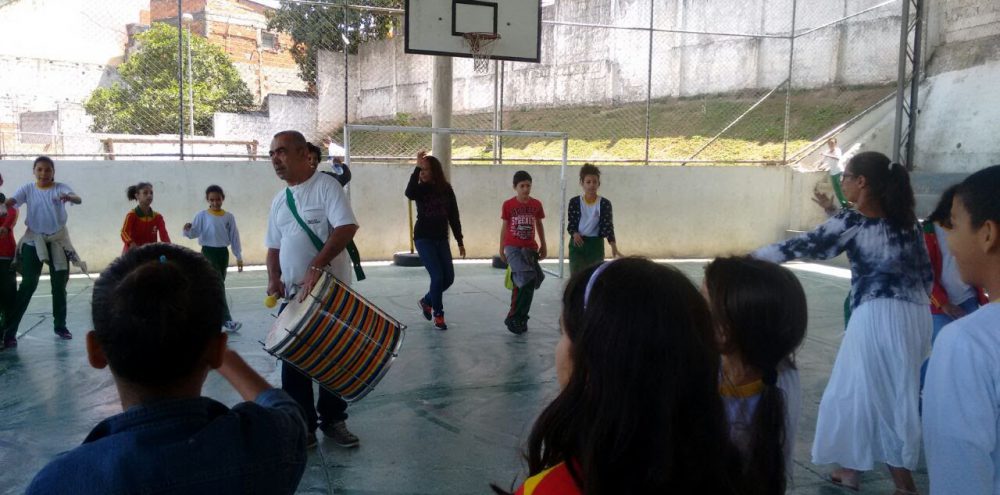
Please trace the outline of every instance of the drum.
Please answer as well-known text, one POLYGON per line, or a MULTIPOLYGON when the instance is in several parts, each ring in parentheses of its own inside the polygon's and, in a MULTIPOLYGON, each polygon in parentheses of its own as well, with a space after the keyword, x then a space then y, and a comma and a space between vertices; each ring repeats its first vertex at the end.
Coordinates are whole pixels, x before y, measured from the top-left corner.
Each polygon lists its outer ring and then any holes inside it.
POLYGON ((352 290, 325 270, 311 292, 302 303, 293 300, 281 312, 263 343, 266 351, 302 371, 322 386, 349 402, 357 401, 369 393, 387 372, 401 345, 406 327, 352 290))

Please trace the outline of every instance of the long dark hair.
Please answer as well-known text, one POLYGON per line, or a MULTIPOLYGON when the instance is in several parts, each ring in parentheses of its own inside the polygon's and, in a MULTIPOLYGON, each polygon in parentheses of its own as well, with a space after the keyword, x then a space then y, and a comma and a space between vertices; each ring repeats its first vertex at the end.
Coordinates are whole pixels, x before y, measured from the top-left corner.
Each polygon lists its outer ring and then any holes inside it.
POLYGON ((955 184, 947 188, 942 193, 934 210, 927 217, 924 221, 936 223, 946 228, 951 228, 951 223, 950 219, 952 203, 959 185, 955 184))
POLYGON ((705 302, 693 284, 676 269, 641 258, 625 258, 609 263, 586 289, 596 266, 579 272, 570 279, 563 294, 562 323, 571 344, 572 373, 566 386, 537 418, 528 441, 526 456, 531 476, 564 461, 582 493, 589 495, 627 493, 733 493, 733 474, 739 461, 728 439, 723 407, 718 391, 719 356, 714 347, 710 314, 705 302))
POLYGON ((444 173, 442 165, 438 159, 431 155, 424 156, 424 158, 429 165, 432 183, 431 185, 435 192, 443 192, 451 188, 450 184, 447 180, 444 173))
POLYGON ((908 228, 916 223, 914 194, 911 186, 909 174, 902 164, 892 162, 887 156, 878 152, 870 151, 857 154, 848 162, 847 171, 852 174, 865 177, 872 197, 876 199, 884 212, 889 223, 898 228, 908 228))
POLYGON ((745 494, 785 494, 789 466, 785 465, 785 444, 796 440, 787 436, 785 396, 776 383, 778 368, 783 364, 794 367, 793 353, 801 344, 806 333, 807 317, 806 297, 800 282, 790 270, 769 262, 750 258, 717 258, 705 268, 705 284, 713 317, 726 342, 720 350, 723 354, 738 353, 745 364, 762 373, 764 387, 751 421, 740 486, 745 494))

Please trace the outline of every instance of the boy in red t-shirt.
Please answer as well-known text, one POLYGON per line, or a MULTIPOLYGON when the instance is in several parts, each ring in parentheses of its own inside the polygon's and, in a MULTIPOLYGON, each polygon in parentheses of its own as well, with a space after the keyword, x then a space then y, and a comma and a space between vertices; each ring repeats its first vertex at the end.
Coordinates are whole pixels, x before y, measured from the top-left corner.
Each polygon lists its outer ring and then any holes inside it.
POLYGON ((512 291, 511 306, 504 323, 512 333, 519 334, 527 331, 528 312, 532 301, 534 290, 539 287, 544 277, 538 261, 546 257, 546 244, 542 220, 545 216, 542 204, 531 196, 532 177, 525 171, 517 171, 513 177, 513 187, 518 195, 502 203, 502 223, 499 256, 509 265, 514 286, 512 291), (535 241, 536 229, 538 234, 539 242, 535 241))
MULTIPOLYGON (((0 204, 0 243, 0 317, 4 323, 0 327, 0 349, 17 347, 16 328, 8 328, 5 335, 2 329, 7 327, 6 322, 9 314, 13 311, 16 300, 16 275, 11 265, 15 254, 16 246, 13 230, 18 214, 18 210, 12 206, 0 204)), ((4 195, 0 193, 0 203, 7 201, 4 195)), ((0 186, 3 186, 3 179, 0 175, 0 186)))

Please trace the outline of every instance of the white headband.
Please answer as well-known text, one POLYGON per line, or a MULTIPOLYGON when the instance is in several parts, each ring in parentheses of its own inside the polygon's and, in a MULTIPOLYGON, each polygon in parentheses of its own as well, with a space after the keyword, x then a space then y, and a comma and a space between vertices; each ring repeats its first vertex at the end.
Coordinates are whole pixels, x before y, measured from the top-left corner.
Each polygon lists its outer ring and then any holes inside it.
POLYGON ((585 288, 584 301, 584 310, 587 306, 589 301, 591 291, 595 282, 598 277, 614 260, 610 260, 602 263, 592 274, 589 279, 585 288))

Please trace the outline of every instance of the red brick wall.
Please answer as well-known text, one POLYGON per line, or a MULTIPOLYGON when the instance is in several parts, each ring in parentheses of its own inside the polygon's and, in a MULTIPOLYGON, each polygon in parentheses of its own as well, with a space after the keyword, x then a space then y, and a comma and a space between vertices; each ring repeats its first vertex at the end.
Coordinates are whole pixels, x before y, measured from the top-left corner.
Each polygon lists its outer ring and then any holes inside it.
MULTIPOLYGON (((176 0, 150 0, 149 16, 152 21, 176 19, 177 15, 177 4, 176 0)), ((204 11, 206 6, 206 0, 181 0, 182 12, 195 13, 204 11)))

